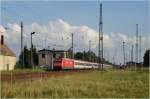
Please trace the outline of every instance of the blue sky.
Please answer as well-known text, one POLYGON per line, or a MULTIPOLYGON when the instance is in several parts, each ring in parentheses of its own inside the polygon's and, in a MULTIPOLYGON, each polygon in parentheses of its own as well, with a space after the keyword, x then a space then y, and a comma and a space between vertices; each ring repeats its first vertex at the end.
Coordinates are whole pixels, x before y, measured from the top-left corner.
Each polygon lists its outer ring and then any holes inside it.
MULTIPOLYGON (((37 29, 42 32, 45 28, 50 31, 47 31, 52 34, 52 26, 50 29, 49 24, 50 20, 51 21, 55 31, 57 31, 57 24, 59 32, 63 31, 66 32, 66 26, 70 28, 67 31, 67 32, 70 30, 74 30, 74 26, 78 26, 77 30, 75 31, 87 30, 87 33, 89 33, 89 39, 91 35, 94 35, 89 32, 93 32, 98 34, 99 12, 99 6, 100 2, 98 1, 62 1, 41 1, 43 0, 33 1, 28 0, 26 1, 3 1, 5 0, 1 1, 1 8, 0 6, 1 14, 1 23, 3 27, 7 27, 9 22, 10 23, 14 25, 10 25, 8 26, 13 26, 17 24, 19 25, 22 20, 28 32, 27 36, 31 31, 37 29), (88 27, 83 27, 83 26, 87 26, 88 27), (60 20, 57 19, 62 19, 60 20), (37 23, 35 24, 32 23, 37 23), (61 28, 63 27, 64 29, 61 28), (30 28, 35 28, 33 29, 30 28)), ((136 24, 139 24, 139 35, 141 35, 146 39, 148 39, 148 27, 148 20, 149 14, 148 16, 149 3, 147 0, 131 1, 107 1, 109 0, 101 2, 103 3, 103 30, 105 34, 106 32, 108 37, 106 43, 106 44, 110 45, 112 40, 113 44, 116 44, 114 48, 108 49, 106 49, 106 51, 110 50, 110 56, 115 56, 116 53, 118 53, 118 58, 120 57, 119 55, 122 54, 122 42, 121 40, 125 38, 131 38, 129 39, 130 41, 134 35, 135 37, 136 29, 136 24), (115 40, 118 37, 119 39, 117 44, 115 40), (113 33, 116 33, 115 36, 111 36, 113 31, 113 33)), ((9 46, 18 54, 20 48, 20 44, 13 44, 10 42, 9 46)), ((147 47, 148 41, 146 41, 145 46, 143 43, 142 56, 148 47, 148 45, 147 47)), ((88 48, 88 44, 84 43, 78 45, 78 48, 82 46, 80 49, 88 48)), ((16 33, 13 34, 14 31, 12 31, 12 34, 16 36, 16 41, 19 40, 20 36, 16 33)), ((122 57, 120 59, 114 59, 120 61, 124 62, 122 57)), ((126 49, 130 51, 130 44, 129 44, 126 49)), ((30 40, 28 36, 28 41, 30 40)), ((42 39, 42 35, 40 35, 41 37, 42 39)), ((95 50, 96 52, 96 47, 95 50)))
MULTIPOLYGON (((9 2, 11 1, 5 1, 7 2, 2 2, 1 6, 4 8, 7 8, 7 12, 6 10, 2 10, 2 22, 3 24, 7 24, 9 22, 20 22, 22 19, 24 23, 29 24, 33 22, 37 22, 41 24, 48 24, 49 19, 50 20, 55 20, 59 18, 60 18, 67 21, 72 24, 77 25, 86 25, 97 30, 98 30, 98 26, 99 8, 99 2, 97 1, 64 1, 60 2, 48 1, 45 2, 41 1, 23 1, 17 2, 19 1, 15 1, 9 2), (15 14, 11 14, 14 13, 15 11, 15 14)), ((126 33, 130 35, 134 35, 135 31, 135 24, 138 23, 141 28, 140 31, 145 36, 148 32, 148 1, 103 1, 103 12, 104 32, 117 32, 126 33)))

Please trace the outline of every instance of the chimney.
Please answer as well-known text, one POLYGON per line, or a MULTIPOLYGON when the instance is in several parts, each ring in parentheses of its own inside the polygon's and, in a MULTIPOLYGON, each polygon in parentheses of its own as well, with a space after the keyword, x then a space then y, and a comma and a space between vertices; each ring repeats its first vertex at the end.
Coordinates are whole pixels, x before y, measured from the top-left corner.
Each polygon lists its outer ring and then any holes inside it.
POLYGON ((4 37, 5 36, 1 35, 1 45, 4 45, 4 37))

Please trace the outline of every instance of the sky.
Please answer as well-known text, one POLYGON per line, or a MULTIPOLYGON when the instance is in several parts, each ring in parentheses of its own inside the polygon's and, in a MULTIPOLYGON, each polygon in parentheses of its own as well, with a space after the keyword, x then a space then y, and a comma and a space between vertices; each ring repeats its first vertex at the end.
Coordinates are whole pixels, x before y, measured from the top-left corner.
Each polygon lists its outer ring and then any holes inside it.
MULTIPOLYGON (((20 22, 23 21, 24 27, 24 44, 30 47, 30 33, 34 30, 37 34, 34 35, 33 42, 37 47, 38 49, 47 48, 51 48, 62 49, 67 50, 71 45, 71 36, 70 38, 71 33, 74 33, 75 51, 79 51, 88 50, 89 42, 87 41, 92 40, 93 42, 92 49, 97 55, 98 49, 98 34, 99 12, 99 7, 100 1, 80 0, 76 1, 53 1, 45 0, 47 1, 37 0, 33 0, 35 1, 29 0, 25 1, 13 0, 1 0, 0 7, 1 12, 0 19, 1 17, 0 24, 0 30, 1 34, 5 35, 6 41, 8 45, 18 56, 20 51, 20 22), (7 26, 7 29, 3 28, 7 26)), ((130 58, 131 45, 135 45, 136 24, 139 24, 139 33, 142 37, 142 57, 148 46, 149 33, 148 28, 148 17, 149 17, 148 13, 149 3, 147 0, 130 1, 124 0, 126 1, 112 1, 108 0, 106 1, 102 1, 103 7, 103 22, 104 44, 104 55, 106 59, 119 64, 123 62, 122 43, 124 40, 126 43, 126 57, 128 62, 130 58)))

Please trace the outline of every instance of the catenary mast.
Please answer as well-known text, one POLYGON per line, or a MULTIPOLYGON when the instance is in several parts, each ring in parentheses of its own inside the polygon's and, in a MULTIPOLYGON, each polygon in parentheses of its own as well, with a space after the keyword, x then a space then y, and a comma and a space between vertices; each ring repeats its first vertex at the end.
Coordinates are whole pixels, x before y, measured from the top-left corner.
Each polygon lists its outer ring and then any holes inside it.
POLYGON ((102 3, 100 3, 100 10, 99 23, 99 64, 102 64, 100 65, 102 70, 103 70, 103 28, 102 15, 102 3))

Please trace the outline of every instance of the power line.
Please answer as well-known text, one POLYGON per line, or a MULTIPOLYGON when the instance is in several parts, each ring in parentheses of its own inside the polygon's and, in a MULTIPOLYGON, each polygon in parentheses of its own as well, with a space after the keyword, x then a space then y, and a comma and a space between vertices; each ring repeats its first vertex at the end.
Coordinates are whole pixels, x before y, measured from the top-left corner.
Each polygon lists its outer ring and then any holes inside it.
POLYGON ((34 12, 34 16, 38 17, 40 19, 44 19, 48 18, 44 16, 40 16, 42 15, 36 11, 38 10, 34 10, 32 6, 26 5, 21 5, 21 7, 24 6, 23 8, 29 8, 30 9, 30 13, 33 14, 32 12, 34 12), (35 14, 36 14, 36 15, 35 16, 35 14))
MULTIPOLYGON (((28 20, 28 22, 31 22, 31 19, 28 18, 21 15, 20 15, 14 11, 11 10, 3 7, 1 7, 3 10, 9 12, 13 15, 17 16, 18 18, 18 16, 26 20, 28 20)), ((62 39, 63 41, 63 37, 62 35, 62 39)), ((38 17, 41 18, 43 17, 38 17)), ((35 12, 35 11, 34 10, 34 12, 35 12)))
POLYGON ((17 16, 18 18, 18 16, 22 18, 23 19, 24 19, 29 22, 34 21, 31 19, 26 17, 19 14, 12 10, 8 9, 4 7, 0 7, 2 10, 9 12, 13 15, 17 16))

